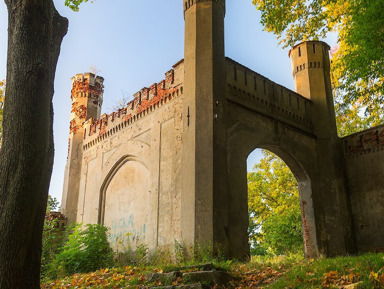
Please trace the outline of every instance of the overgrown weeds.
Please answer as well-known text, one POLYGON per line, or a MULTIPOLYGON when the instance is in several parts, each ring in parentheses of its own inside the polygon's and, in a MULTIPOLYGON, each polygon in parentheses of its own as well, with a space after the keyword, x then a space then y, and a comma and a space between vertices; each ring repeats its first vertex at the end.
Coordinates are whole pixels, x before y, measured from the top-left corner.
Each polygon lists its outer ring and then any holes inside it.
POLYGON ((176 241, 173 247, 165 247, 154 250, 149 250, 148 246, 136 238, 135 241, 130 240, 129 235, 125 236, 124 241, 116 240, 115 253, 112 249, 108 240, 108 228, 102 225, 91 225, 73 224, 64 230, 60 230, 55 227, 54 223, 50 224, 46 223, 46 227, 44 231, 41 276, 42 281, 45 282, 78 273, 85 273, 98 270, 104 268, 147 268, 147 270, 158 268, 163 272, 167 272, 179 270, 189 267, 198 268, 207 263, 221 270, 230 270, 231 265, 231 261, 226 261, 218 249, 214 255, 212 246, 187 246, 176 241))
MULTIPOLYGON (((146 276, 150 272, 165 274, 169 272, 185 272, 217 270, 228 271, 239 278, 229 284, 227 288, 346 288, 350 285, 357 286, 352 288, 384 288, 384 254, 366 254, 358 256, 331 258, 304 259, 302 254, 292 254, 284 256, 253 256, 249 262, 245 263, 226 260, 220 252, 216 249, 215 255, 212 246, 188 246, 175 241, 173 247, 162 248, 157 250, 149 250, 146 244, 129 242, 121 245, 119 252, 113 252, 108 241, 108 232, 106 227, 99 225, 88 225, 84 227, 78 224, 64 231, 58 231, 53 227, 47 227, 45 231, 42 269, 42 281, 46 283, 42 288, 75 288, 88 288, 96 285, 102 288, 110 288, 143 287, 151 285, 174 285, 171 281, 159 278, 156 282, 149 282, 146 276), (91 272, 87 274, 78 274, 91 272)), ((183 284, 186 280, 178 280, 176 284, 183 284)))
POLYGON ((81 224, 75 224, 62 231, 55 228, 48 228, 44 233, 42 266, 42 279, 46 281, 67 276, 76 273, 84 273, 113 266, 113 252, 109 244, 107 237, 107 227, 100 225, 87 225, 83 228, 81 224))

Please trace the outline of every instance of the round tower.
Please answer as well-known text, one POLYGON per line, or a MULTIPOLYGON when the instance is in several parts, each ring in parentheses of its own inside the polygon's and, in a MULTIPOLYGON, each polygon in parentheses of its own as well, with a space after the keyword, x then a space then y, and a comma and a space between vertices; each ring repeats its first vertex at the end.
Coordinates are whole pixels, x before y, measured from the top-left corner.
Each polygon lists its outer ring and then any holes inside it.
POLYGON ((337 135, 332 91, 330 73, 329 45, 321 41, 306 41, 294 46, 289 53, 291 60, 295 85, 295 91, 313 102, 313 107, 312 111, 314 128, 315 133, 320 137, 336 137, 337 135))
POLYGON ((76 222, 81 171, 82 161, 82 145, 86 132, 83 126, 84 122, 91 118, 96 119, 100 118, 101 107, 103 99, 103 83, 104 79, 91 73, 78 74, 72 78, 72 86, 71 95, 72 105, 70 123, 70 128, 68 144, 68 156, 65 171, 61 208, 62 213, 67 216, 69 223, 76 222))
POLYGON ((315 215, 319 249, 320 253, 326 255, 340 255, 354 251, 351 220, 344 174, 344 163, 342 144, 337 134, 330 74, 329 46, 325 43, 320 41, 309 41, 298 44, 291 49, 289 55, 291 59, 296 92, 312 101, 311 116, 312 114, 313 133, 315 137, 317 159, 312 161, 317 162, 315 175, 311 176, 312 187, 316 187, 318 193, 312 193, 313 203, 316 211, 315 215))

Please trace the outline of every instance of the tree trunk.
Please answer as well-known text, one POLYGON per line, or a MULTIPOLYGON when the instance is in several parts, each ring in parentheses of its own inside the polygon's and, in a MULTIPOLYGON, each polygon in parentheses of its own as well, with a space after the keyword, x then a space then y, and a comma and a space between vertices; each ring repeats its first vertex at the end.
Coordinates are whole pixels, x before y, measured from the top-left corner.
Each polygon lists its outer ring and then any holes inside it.
POLYGON ((53 138, 53 117, 52 98, 54 90, 54 77, 62 40, 67 31, 68 23, 67 19, 60 16, 54 6, 52 0, 5 0, 8 10, 8 36, 7 81, 6 101, 4 109, 3 136, 3 144, 0 156, 0 289, 39 288, 40 280, 40 265, 43 225, 54 155, 53 138))

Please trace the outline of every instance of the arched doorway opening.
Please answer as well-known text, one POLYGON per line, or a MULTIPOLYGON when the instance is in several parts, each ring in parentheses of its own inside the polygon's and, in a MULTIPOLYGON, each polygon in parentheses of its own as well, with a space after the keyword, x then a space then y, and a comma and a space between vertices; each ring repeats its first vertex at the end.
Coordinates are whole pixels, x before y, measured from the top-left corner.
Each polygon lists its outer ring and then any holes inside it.
POLYGON ((304 249, 305 256, 311 257, 318 256, 315 223, 311 193, 311 182, 305 171, 293 157, 276 147, 257 148, 249 154, 247 161, 248 206, 249 222, 249 238, 251 255, 262 255, 267 253, 278 255, 300 252, 304 249))

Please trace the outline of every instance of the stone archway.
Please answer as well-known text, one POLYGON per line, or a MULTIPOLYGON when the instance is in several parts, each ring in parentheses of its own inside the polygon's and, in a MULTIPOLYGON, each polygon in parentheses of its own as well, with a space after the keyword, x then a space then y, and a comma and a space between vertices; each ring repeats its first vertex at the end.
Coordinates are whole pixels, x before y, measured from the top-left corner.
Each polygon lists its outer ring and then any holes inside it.
MULTIPOLYGON (((228 226, 229 254, 232 256, 245 256, 249 255, 248 237, 248 201, 247 170, 246 161, 250 153, 257 148, 267 149, 281 158, 291 170, 297 180, 299 189, 300 202, 302 214, 305 250, 306 257, 315 257, 319 255, 318 248, 315 215, 312 197, 312 185, 311 176, 312 172, 311 159, 314 156, 311 137, 306 141, 298 141, 283 128, 277 129, 267 129, 268 122, 264 120, 264 124, 256 125, 251 125, 245 122, 238 122, 228 130, 228 172, 229 176, 228 181, 228 226)), ((272 127, 280 125, 271 123, 272 127)), ((306 137, 301 134, 301 138, 306 137)))
POLYGON ((300 164, 293 156, 288 153, 284 152, 280 147, 276 146, 270 146, 266 145, 266 146, 257 147, 256 149, 263 149, 268 151, 281 159, 293 174, 296 180, 298 188, 299 194, 299 202, 301 210, 302 227, 304 246, 304 253, 306 257, 311 257, 318 256, 318 252, 316 236, 316 226, 315 219, 312 196, 312 189, 311 180, 305 170, 300 164))

